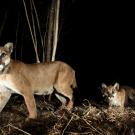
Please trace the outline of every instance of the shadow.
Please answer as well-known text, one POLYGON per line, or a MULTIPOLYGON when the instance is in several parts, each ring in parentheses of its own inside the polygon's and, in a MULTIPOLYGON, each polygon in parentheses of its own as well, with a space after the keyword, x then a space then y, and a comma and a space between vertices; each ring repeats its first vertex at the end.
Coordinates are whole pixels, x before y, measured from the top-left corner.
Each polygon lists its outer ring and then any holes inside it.
POLYGON ((118 135, 135 135, 135 122, 134 121, 130 121, 126 124, 128 125, 123 125, 123 127, 119 130, 118 135))

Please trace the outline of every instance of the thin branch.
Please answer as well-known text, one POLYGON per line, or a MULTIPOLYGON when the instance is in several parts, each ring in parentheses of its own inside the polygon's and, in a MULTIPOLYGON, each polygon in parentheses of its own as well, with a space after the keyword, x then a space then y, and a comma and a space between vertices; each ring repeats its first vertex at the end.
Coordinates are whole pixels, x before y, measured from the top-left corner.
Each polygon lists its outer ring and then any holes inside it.
POLYGON ((25 0, 23 0, 23 3, 24 7, 27 20, 30 31, 33 43, 36 55, 37 64, 38 63, 40 63, 37 50, 34 40, 33 32, 32 31, 29 19, 26 6, 25 0))
POLYGON ((16 35, 15 48, 15 53, 14 51, 15 55, 15 59, 17 59, 17 47, 16 46, 18 42, 18 34, 20 22, 20 11, 18 14, 17 24, 16 29, 16 35))
MULTIPOLYGON (((48 39, 47 39, 47 30, 45 32, 43 36, 43 44, 46 45, 46 46, 44 47, 44 53, 47 53, 47 44, 48 44, 48 39)), ((49 11, 48 10, 47 21, 46 21, 46 29, 47 29, 49 23, 49 11)), ((47 55, 46 56, 44 56, 44 61, 48 59, 46 57, 47 57, 47 55)), ((45 54, 44 55, 45 55, 45 54)))
POLYGON ((4 27, 6 23, 5 23, 7 19, 7 15, 8 11, 6 11, 4 15, 4 18, 0 20, 3 20, 1 25, 0 28, 0 37, 1 37, 4 27))
POLYGON ((60 0, 57 0, 56 5, 56 9, 55 7, 56 11, 56 17, 55 15, 56 18, 55 19, 54 30, 54 34, 53 38, 54 36, 53 44, 53 48, 52 57, 52 61, 55 61, 56 50, 57 46, 58 38, 58 34, 59 20, 59 16, 60 4, 60 0))
POLYGON ((46 57, 46 61, 49 62, 51 61, 52 45, 52 35, 53 37, 52 33, 53 35, 52 31, 53 33, 54 18, 54 10, 55 0, 52 0, 51 6, 49 12, 49 19, 48 28, 47 41, 46 57))
POLYGON ((41 32, 39 20, 36 8, 33 0, 31 0, 32 2, 35 13, 37 22, 39 33, 40 35, 42 47, 43 45, 44 47, 43 40, 41 32))
POLYGON ((69 134, 73 135, 71 134, 76 135, 90 135, 92 133, 90 132, 82 132, 84 133, 80 132, 67 132, 65 133, 69 134))
POLYGON ((65 131, 73 119, 74 116, 71 117, 71 118, 64 129, 62 133, 62 135, 64 135, 65 131))
POLYGON ((34 41, 36 48, 37 51, 37 39, 35 27, 35 23, 33 13, 32 1, 30 0, 31 13, 32 19, 33 32, 34 37, 34 41))
POLYGON ((103 133, 101 133, 93 126, 87 121, 86 120, 82 118, 83 121, 88 125, 96 132, 101 135, 103 135, 103 133))
POLYGON ((39 24, 39 19, 35 5, 34 1, 32 0, 31 1, 33 5, 34 10, 36 18, 38 29, 41 42, 41 43, 43 50, 42 49, 43 53, 43 60, 42 60, 44 63, 45 59, 45 49, 44 51, 45 45, 43 41, 43 38, 41 33, 40 22, 39 24))
POLYGON ((31 134, 21 129, 19 129, 19 128, 14 126, 10 124, 8 124, 8 126, 13 128, 26 134, 27 135, 31 135, 31 134))

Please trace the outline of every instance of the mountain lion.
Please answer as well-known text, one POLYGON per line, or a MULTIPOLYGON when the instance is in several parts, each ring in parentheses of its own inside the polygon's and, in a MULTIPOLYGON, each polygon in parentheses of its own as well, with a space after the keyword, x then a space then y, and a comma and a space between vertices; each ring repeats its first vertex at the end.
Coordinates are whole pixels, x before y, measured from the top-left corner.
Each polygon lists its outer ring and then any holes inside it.
POLYGON ((62 103, 62 106, 66 106, 68 110, 72 109, 73 105, 73 88, 77 87, 76 86, 76 83, 75 72, 70 66, 63 62, 59 61, 58 61, 47 63, 26 64, 20 61, 12 60, 11 58, 11 54, 13 50, 13 43, 9 42, 3 46, 0 46, 0 113, 10 98, 11 94, 13 93, 17 93, 23 96, 28 110, 29 112, 29 118, 35 119, 37 116, 36 106, 34 96, 34 94, 41 95, 47 95, 52 94, 54 91, 56 96, 62 103))
POLYGON ((128 105, 128 101, 130 100, 135 103, 135 89, 132 88, 128 86, 120 86, 119 83, 116 82, 114 85, 111 85, 107 86, 107 85, 103 83, 102 86, 102 92, 104 98, 105 96, 108 100, 109 104, 109 106, 118 106, 124 108, 124 106, 128 105))

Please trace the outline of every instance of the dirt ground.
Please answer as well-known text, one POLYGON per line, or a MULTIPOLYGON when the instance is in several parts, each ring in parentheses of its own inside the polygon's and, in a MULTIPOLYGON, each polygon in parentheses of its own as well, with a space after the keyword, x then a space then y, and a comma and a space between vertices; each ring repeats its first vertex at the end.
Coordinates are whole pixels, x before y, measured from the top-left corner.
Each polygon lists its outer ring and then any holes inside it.
POLYGON ((28 115, 28 112, 25 104, 23 98, 17 95, 13 95, 12 97, 0 115, 0 135, 135 135, 135 108, 131 107, 126 107, 124 111, 122 111, 118 108, 114 108, 108 109, 108 107, 106 106, 96 104, 91 102, 87 100, 84 100, 79 106, 75 106, 71 113, 65 109, 59 109, 60 104, 57 99, 53 99, 53 101, 49 102, 48 101, 47 97, 39 96, 41 97, 36 97, 36 100, 38 112, 38 118, 37 120, 33 120, 27 121, 26 119, 28 115))

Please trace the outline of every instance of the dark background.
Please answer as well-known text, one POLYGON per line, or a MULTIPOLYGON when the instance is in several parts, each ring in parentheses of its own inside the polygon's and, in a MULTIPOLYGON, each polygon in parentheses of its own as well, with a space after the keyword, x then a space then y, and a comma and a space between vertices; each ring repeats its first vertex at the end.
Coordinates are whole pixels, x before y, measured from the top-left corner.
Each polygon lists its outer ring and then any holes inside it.
MULTIPOLYGON (((115 83, 116 81, 123 85, 129 85, 135 88, 135 68, 134 64, 135 60, 135 51, 134 47, 135 43, 135 29, 134 12, 133 3, 125 2, 94 2, 74 0, 65 0, 62 4, 60 24, 61 24, 61 28, 58 45, 56 59, 64 61, 72 66, 76 71, 77 81, 78 85, 78 89, 80 92, 80 98, 83 99, 85 98, 98 100, 101 97, 100 92, 100 87, 102 82, 109 84, 115 83)), ((0 5, 0 26, 4 25, 2 32, 0 34, 0 44, 3 45, 7 42, 11 41, 15 43, 17 52, 13 54, 13 59, 16 54, 16 58, 28 63, 31 62, 35 62, 35 56, 30 35, 24 11, 23 3, 18 0, 10 1, 12 0, 3 0, 0 5), (3 22, 5 14, 7 14, 7 17, 3 25, 3 22), (23 44, 23 55, 20 49, 23 44), (16 30, 18 26, 17 35, 16 37, 16 30), (19 19, 19 27, 17 24, 19 19)), ((40 0, 35 2, 40 18, 42 22, 42 30, 46 29, 45 28, 46 19, 47 12, 49 1, 40 0)))

